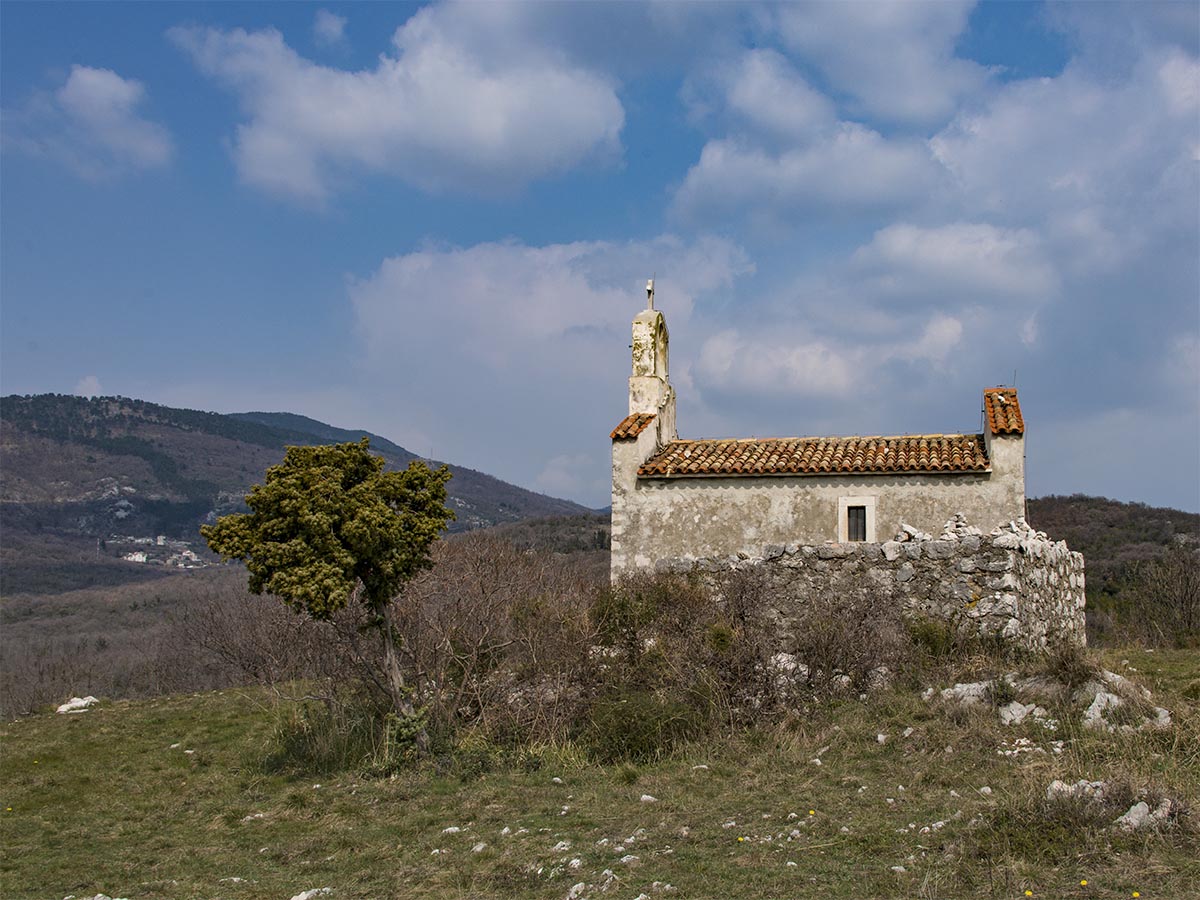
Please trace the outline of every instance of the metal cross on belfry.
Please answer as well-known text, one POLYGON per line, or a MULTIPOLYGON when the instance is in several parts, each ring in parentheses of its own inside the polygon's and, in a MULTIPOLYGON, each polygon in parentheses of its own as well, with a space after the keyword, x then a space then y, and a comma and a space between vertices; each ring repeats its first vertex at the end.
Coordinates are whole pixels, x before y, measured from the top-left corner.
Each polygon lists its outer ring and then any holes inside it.
POLYGON ((647 309, 654 310, 654 279, 652 278, 648 280, 646 287, 647 295, 647 309))

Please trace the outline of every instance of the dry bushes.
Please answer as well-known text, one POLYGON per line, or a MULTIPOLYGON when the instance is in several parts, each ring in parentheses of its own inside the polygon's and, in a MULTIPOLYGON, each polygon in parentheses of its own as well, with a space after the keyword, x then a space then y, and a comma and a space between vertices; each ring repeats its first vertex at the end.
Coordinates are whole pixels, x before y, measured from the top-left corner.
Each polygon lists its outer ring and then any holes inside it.
POLYGON ((70 697, 91 694, 108 698, 138 697, 224 687, 247 680, 240 668, 226 664, 189 637, 183 623, 190 611, 200 610, 221 597, 231 606, 247 601, 243 574, 228 569, 163 577, 151 582, 67 592, 50 597, 23 595, 6 599, 0 613, 0 705, 5 715, 24 715, 62 702, 70 697))
MULTIPOLYGON (((569 557, 521 549, 494 534, 477 533, 438 546, 435 566, 412 582, 394 603, 403 664, 436 747, 449 748, 469 738, 500 748, 578 742, 599 760, 650 759, 691 738, 770 724, 813 699, 881 686, 917 656, 912 637, 894 602, 853 592, 835 594, 803 611, 790 639, 782 642, 772 617, 771 586, 762 570, 751 568, 728 573, 712 584, 686 575, 633 575, 614 587, 576 573, 569 557)), ((321 623, 307 621, 268 599, 233 605, 217 599, 190 620, 195 640, 216 658, 255 679, 279 685, 281 694, 320 702, 308 714, 290 720, 280 738, 297 764, 342 754, 327 732, 361 733, 363 710, 374 710, 373 755, 395 738, 384 719, 382 656, 352 609, 321 623), (300 753, 299 745, 327 747, 317 755, 300 753)), ((404 758, 389 749, 383 755, 389 765, 404 758)))

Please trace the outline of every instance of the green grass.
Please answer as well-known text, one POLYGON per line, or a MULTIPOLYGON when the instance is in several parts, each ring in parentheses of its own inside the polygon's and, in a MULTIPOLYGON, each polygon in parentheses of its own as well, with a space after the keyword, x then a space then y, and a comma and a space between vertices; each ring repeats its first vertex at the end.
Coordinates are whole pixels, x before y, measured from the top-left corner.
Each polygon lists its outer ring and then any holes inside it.
POLYGON ((1113 738, 1065 726, 1053 734, 1034 724, 1005 729, 986 711, 953 714, 900 690, 825 706, 785 727, 707 746, 695 744, 656 764, 595 766, 569 745, 507 756, 472 747, 469 766, 443 760, 387 779, 353 773, 305 778, 263 774, 277 711, 266 693, 246 690, 107 704, 81 715, 36 715, 2 727, 0 897, 53 899, 102 893, 128 898, 287 898, 306 889, 330 886, 336 898, 562 898, 577 881, 598 885, 606 868, 621 878, 606 894, 591 889, 587 897, 768 898, 983 897, 1128 898, 1135 889, 1145 899, 1195 896, 1200 884, 1200 850, 1194 816, 1164 833, 1124 835, 1071 810, 1048 814, 1041 798, 1050 779, 1109 779, 1200 803, 1200 704, 1180 696, 1200 675, 1195 653, 1106 651, 1101 662, 1118 672, 1133 667, 1177 720, 1171 732, 1113 738), (1067 741, 1065 752, 1003 757, 996 749, 1018 737, 1067 741), (653 882, 671 883, 674 893, 655 892, 653 882))

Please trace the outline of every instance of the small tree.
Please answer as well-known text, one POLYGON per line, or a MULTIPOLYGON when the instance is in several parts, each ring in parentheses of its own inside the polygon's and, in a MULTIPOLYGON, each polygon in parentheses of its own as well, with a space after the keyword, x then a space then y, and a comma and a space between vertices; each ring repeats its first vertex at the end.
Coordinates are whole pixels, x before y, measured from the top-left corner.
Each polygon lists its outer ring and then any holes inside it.
MULTIPOLYGON (((444 506, 449 470, 444 466, 433 472, 423 462, 413 461, 405 471, 385 472, 383 459, 370 453, 367 437, 357 443, 288 448, 283 462, 267 470, 264 484, 254 486, 245 499, 252 512, 226 516, 200 531, 211 548, 225 558, 242 560, 248 568, 250 591, 275 595, 315 620, 325 620, 354 601, 363 603, 382 638, 387 690, 395 713, 411 722, 417 714, 403 673, 391 601, 410 578, 431 565, 430 547, 455 514, 444 506)), ((424 729, 418 729, 417 747, 424 748, 424 729)))

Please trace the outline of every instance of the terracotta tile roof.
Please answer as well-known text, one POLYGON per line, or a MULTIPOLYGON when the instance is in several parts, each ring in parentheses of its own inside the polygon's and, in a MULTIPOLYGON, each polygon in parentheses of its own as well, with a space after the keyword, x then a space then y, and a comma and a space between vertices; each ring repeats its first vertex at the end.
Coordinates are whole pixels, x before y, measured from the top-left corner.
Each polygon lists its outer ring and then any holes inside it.
POLYGON ((992 434, 1024 434, 1024 425, 1016 390, 1012 388, 992 388, 984 390, 984 407, 987 424, 992 434))
POLYGON ((989 471, 990 467, 981 435, 937 435, 789 438, 728 440, 677 440, 669 443, 639 468, 639 477, 663 477, 758 475, 877 474, 929 472, 968 473, 989 471))
POLYGON ((636 438, 655 418, 654 414, 633 413, 622 420, 611 433, 610 437, 614 440, 626 440, 636 438))

